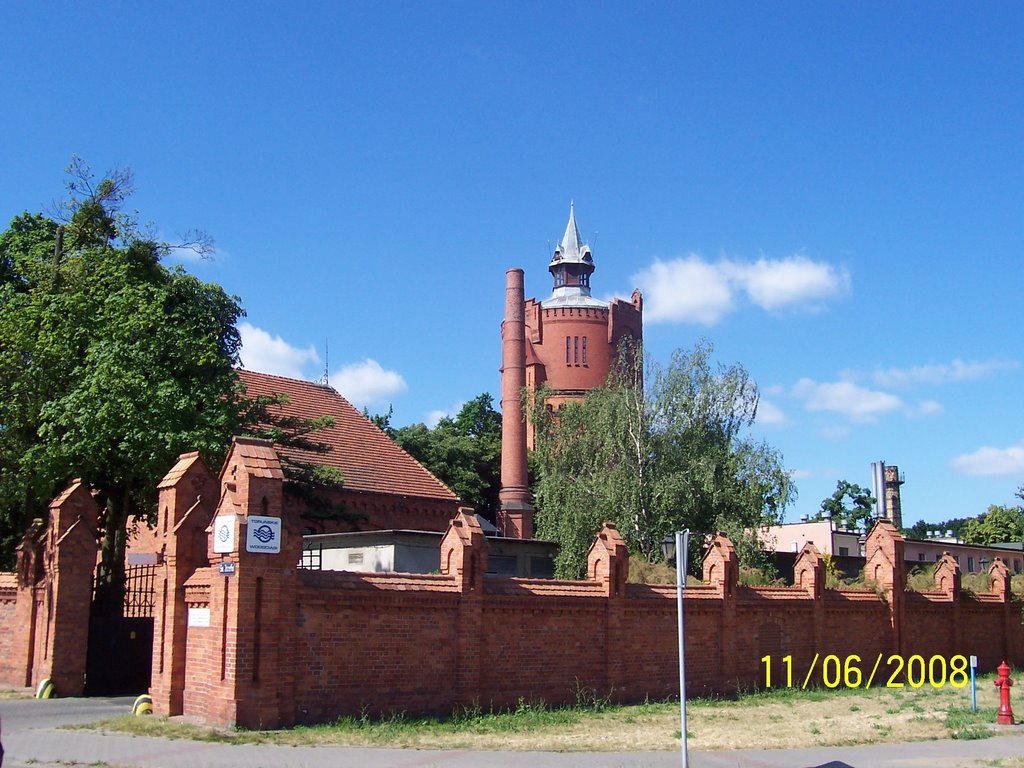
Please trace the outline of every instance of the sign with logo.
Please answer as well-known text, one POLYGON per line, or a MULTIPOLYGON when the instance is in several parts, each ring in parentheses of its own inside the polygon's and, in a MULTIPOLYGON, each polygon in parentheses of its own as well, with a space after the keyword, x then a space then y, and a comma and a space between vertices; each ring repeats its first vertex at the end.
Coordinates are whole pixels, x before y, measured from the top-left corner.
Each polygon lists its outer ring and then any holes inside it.
POLYGON ((250 516, 248 518, 246 542, 246 552, 263 553, 275 554, 280 552, 281 518, 277 517, 250 516))
POLYGON ((219 573, 223 575, 234 575, 236 571, 235 563, 232 561, 224 561, 219 563, 219 573))
POLYGON ((214 522, 213 531, 214 542, 213 547, 214 553, 229 553, 234 551, 235 547, 235 527, 234 525, 235 519, 233 515, 223 515, 215 518, 214 522))

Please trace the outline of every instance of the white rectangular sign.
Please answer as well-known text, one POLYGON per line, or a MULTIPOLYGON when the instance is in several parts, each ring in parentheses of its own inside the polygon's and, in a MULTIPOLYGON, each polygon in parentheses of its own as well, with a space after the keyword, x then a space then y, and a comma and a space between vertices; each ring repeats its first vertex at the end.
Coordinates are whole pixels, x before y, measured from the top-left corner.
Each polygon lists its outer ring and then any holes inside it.
POLYGON ((266 553, 275 554, 280 552, 281 518, 276 517, 250 516, 247 521, 246 551, 254 553, 266 553))
POLYGON ((188 614, 187 625, 190 627, 210 627, 210 608, 188 608, 188 614))
POLYGON ((234 551, 235 547, 235 519, 234 515, 222 515, 216 517, 214 521, 213 532, 214 543, 213 548, 214 553, 230 553, 234 551))

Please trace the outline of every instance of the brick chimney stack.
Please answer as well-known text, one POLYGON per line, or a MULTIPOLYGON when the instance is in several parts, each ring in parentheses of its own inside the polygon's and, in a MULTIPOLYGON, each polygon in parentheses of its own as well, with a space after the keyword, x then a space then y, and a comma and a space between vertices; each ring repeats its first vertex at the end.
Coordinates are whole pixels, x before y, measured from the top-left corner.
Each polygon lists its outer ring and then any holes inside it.
POLYGON ((900 476, 897 465, 884 465, 884 483, 885 507, 888 517, 897 529, 902 529, 902 517, 900 487, 905 482, 900 476))
POLYGON ((521 393, 526 384, 525 315, 524 272, 520 269, 509 269, 506 273, 506 292, 505 317, 502 327, 502 441, 500 507, 497 521, 499 529, 505 537, 526 539, 533 538, 533 522, 534 510, 528 485, 527 466, 526 428, 521 399, 521 393))

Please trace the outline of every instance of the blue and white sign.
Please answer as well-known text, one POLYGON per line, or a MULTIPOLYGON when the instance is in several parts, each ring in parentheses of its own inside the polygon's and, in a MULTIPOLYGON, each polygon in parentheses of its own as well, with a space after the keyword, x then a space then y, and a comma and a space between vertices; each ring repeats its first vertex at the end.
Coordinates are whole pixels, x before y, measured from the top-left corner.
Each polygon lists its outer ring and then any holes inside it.
POLYGON ((234 551, 235 547, 235 519, 234 515, 222 515, 215 518, 213 528, 213 549, 214 553, 230 553, 234 551))
POLYGON ((275 517, 249 516, 247 523, 246 552, 275 554, 280 552, 281 524, 281 518, 275 517))

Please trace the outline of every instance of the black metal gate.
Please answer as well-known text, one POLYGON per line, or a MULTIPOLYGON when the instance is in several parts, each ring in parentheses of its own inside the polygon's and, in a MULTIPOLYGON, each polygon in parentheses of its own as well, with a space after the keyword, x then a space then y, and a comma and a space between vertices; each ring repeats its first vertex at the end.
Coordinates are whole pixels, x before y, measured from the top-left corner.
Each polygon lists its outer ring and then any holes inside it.
POLYGON ((156 565, 133 565, 126 568, 125 598, 121 617, 96 615, 90 618, 85 696, 135 695, 147 692, 151 683, 156 565))

